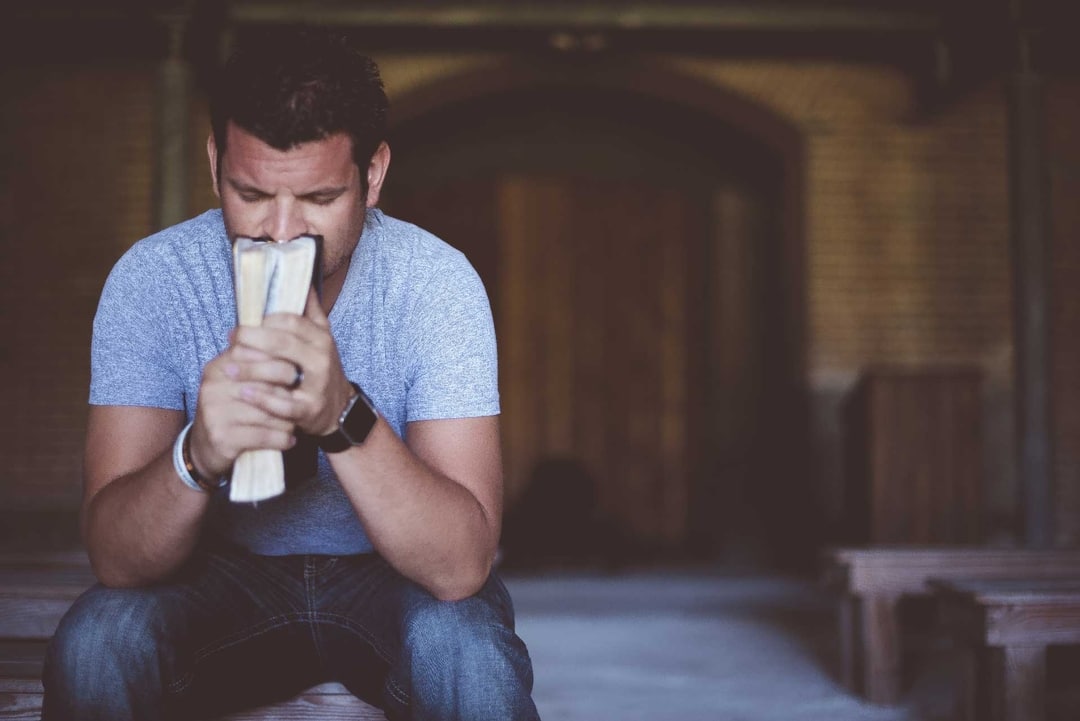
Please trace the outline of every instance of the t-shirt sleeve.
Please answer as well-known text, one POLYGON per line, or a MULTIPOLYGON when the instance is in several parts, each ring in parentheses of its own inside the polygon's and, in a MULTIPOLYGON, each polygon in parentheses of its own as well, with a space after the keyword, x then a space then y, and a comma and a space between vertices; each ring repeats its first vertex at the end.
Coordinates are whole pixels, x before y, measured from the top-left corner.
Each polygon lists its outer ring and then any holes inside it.
POLYGON ((94 320, 91 347, 91 374, 89 402, 94 405, 117 405, 144 406, 180 410, 184 409, 184 386, 169 353, 173 324, 168 312, 172 306, 164 296, 168 287, 155 279, 156 264, 147 250, 136 246, 117 262, 105 283, 94 320))
POLYGON ((489 301, 481 279, 463 256, 456 256, 457 260, 443 265, 426 285, 410 319, 408 355, 410 368, 406 408, 406 421, 472 417, 496 415, 500 412, 495 332, 489 301))

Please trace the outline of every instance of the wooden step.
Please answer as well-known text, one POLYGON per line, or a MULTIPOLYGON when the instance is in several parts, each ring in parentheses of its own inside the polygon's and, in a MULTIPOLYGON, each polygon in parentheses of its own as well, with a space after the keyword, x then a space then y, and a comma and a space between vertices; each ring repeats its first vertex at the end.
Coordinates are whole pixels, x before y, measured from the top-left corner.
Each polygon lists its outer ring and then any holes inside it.
POLYGON ((52 636, 61 618, 78 596, 96 581, 86 562, 80 565, 43 566, 39 567, 5 565, 0 560, 0 639, 47 639, 52 636))
MULTIPOLYGON (((221 717, 218 721, 341 721, 348 719, 362 721, 385 721, 385 716, 380 710, 355 698, 341 684, 327 683, 315 687, 286 702, 274 704, 221 717)), ((42 687, 39 679, 11 678, 0 677, 0 718, 4 721, 41 721, 42 687)))
POLYGON ((41 677, 47 642, 46 640, 8 640, 0 639, 0 678, 17 679, 36 679, 41 677))
MULTIPOLYGON (((42 695, 43 691, 40 678, 47 641, 16 641, 0 641, 0 719, 7 721, 39 720, 41 716, 42 695)), ((312 688, 288 701, 224 716, 218 721, 303 721, 319 719, 330 721, 337 719, 357 719, 361 721, 386 721, 381 711, 354 697, 340 683, 326 683, 312 688)))

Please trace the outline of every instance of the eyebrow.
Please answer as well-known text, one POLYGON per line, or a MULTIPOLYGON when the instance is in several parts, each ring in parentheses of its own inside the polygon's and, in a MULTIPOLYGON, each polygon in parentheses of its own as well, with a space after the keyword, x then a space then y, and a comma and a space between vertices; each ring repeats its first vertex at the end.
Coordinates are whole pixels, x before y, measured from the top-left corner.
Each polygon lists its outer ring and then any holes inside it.
MULTIPOLYGON (((319 188, 306 193, 300 194, 296 197, 303 198, 334 197, 339 196, 348 190, 348 186, 334 186, 325 188, 319 188)), ((265 190, 236 180, 232 178, 226 178, 226 182, 237 192, 264 195, 270 195, 265 190)))

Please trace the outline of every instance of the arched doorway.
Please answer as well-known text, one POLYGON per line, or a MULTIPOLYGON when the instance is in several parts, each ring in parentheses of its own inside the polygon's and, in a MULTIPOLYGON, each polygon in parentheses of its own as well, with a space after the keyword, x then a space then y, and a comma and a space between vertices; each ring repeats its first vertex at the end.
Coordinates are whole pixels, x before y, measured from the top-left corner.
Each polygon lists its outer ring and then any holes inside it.
POLYGON ((809 477, 795 481, 782 465, 798 467, 807 442, 802 410, 801 255, 791 184, 798 162, 794 136, 742 100, 650 69, 516 68, 449 81, 398 102, 392 141, 394 159, 383 207, 435 232, 468 255, 488 286, 499 336, 509 540, 522 533, 563 560, 573 553, 619 559, 695 557, 738 560, 772 558, 800 516, 786 511, 787 503, 806 509, 791 492, 797 483, 809 494, 809 477), (672 97, 685 92, 692 103, 672 97))

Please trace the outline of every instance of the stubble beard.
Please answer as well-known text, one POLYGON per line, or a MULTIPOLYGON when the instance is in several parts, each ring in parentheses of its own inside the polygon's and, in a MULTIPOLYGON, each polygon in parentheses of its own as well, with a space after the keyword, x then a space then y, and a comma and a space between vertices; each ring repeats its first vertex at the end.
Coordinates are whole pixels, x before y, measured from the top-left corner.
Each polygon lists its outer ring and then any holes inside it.
POLYGON ((335 244, 329 244, 339 249, 337 255, 331 256, 327 251, 327 243, 324 237, 323 252, 322 275, 324 279, 337 273, 346 271, 352 256, 361 241, 367 218, 366 192, 361 200, 361 208, 358 228, 349 234, 354 236, 351 243, 346 246, 335 244))

